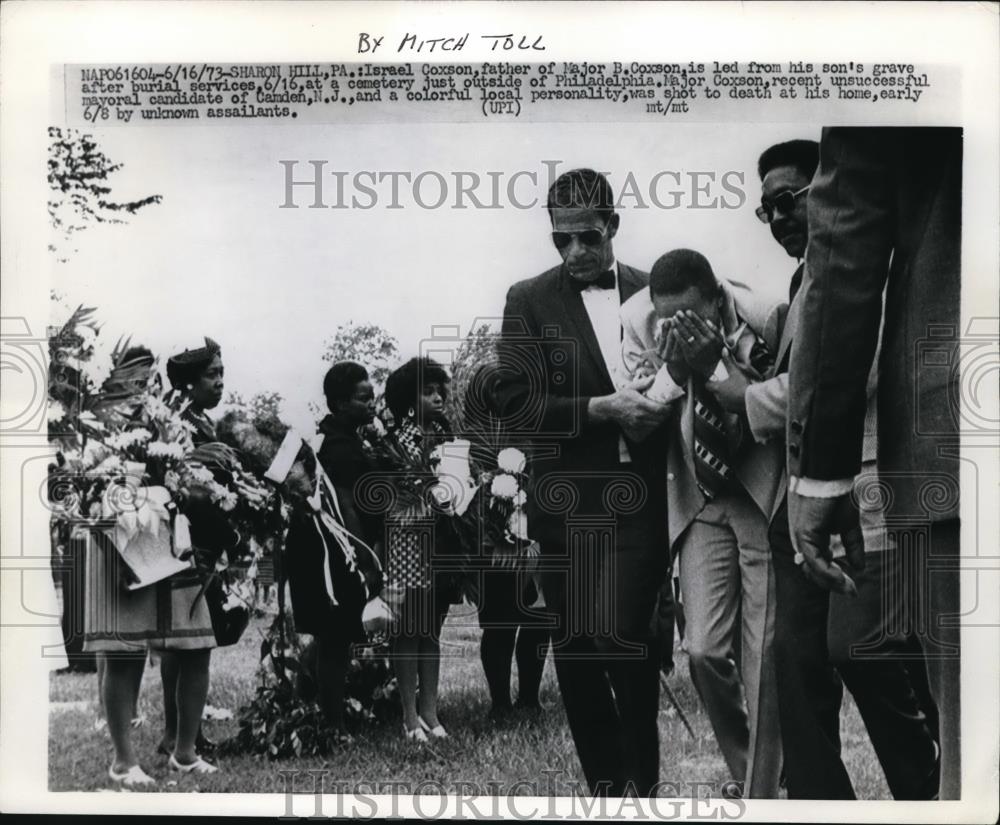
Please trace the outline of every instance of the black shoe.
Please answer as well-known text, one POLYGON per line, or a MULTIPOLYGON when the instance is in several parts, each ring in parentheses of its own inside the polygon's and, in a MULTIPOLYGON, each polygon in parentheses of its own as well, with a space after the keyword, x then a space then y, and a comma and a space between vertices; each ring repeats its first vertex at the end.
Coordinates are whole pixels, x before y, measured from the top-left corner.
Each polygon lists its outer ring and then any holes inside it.
POLYGON ((743 783, 730 780, 731 781, 724 782, 721 789, 721 794, 724 799, 730 799, 734 800, 743 799, 744 795, 744 790, 743 783))
POLYGON ((514 709, 510 704, 505 705, 494 705, 488 714, 490 722, 496 725, 502 725, 509 721, 513 715, 514 709))

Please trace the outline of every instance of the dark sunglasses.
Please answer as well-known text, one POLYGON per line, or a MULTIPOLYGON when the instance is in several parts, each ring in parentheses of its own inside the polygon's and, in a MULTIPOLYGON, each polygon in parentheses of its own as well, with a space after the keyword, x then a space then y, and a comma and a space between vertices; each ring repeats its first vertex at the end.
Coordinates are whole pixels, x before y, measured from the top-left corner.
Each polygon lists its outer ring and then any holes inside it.
POLYGON ((788 215, 794 208, 796 199, 810 189, 810 184, 797 191, 785 190, 769 199, 761 197, 761 205, 754 211, 760 221, 767 224, 773 220, 776 210, 788 215))
POLYGON ((551 232, 552 241, 557 249, 562 250, 569 246, 575 236, 584 246, 591 247, 598 247, 604 240, 607 233, 596 229, 592 229, 573 233, 558 231, 551 232))

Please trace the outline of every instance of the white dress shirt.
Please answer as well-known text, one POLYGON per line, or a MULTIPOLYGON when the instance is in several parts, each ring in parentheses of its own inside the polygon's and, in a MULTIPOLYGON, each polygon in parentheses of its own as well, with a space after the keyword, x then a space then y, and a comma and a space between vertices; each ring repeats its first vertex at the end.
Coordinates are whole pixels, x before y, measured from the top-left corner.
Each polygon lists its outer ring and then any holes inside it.
MULTIPOLYGON (((622 357, 622 329, 620 313, 621 303, 619 284, 620 272, 617 261, 613 260, 610 269, 615 275, 615 287, 611 289, 603 289, 597 286, 589 286, 583 289, 580 294, 608 371, 616 390, 620 389, 628 383, 628 377, 622 357)), ((623 435, 619 435, 619 460, 624 463, 632 460, 623 435)))

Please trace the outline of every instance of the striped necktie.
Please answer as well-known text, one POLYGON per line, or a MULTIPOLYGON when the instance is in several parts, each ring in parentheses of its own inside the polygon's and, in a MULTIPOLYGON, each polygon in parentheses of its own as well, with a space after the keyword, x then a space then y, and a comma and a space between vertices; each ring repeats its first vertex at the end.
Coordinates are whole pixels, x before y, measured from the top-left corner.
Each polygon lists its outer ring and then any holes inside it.
POLYGON ((701 491, 707 498, 712 499, 725 489, 732 476, 732 469, 730 463, 730 449, 727 437, 724 412, 715 396, 705 388, 703 381, 696 379, 694 389, 694 459, 696 474, 696 481, 701 491))

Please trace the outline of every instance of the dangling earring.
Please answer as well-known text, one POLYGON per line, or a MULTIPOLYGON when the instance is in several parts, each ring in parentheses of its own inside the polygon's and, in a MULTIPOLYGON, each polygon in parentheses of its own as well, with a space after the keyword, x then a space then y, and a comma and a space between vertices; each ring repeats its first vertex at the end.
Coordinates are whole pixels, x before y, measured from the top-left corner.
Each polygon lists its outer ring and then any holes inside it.
POLYGON ((408 411, 408 417, 413 418, 415 418, 416 414, 416 412, 413 406, 411 406, 408 411))

